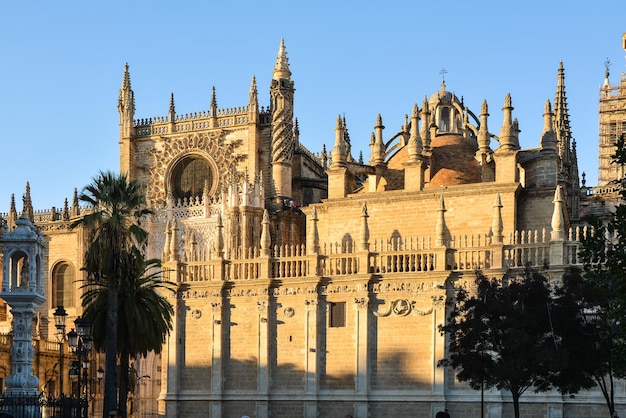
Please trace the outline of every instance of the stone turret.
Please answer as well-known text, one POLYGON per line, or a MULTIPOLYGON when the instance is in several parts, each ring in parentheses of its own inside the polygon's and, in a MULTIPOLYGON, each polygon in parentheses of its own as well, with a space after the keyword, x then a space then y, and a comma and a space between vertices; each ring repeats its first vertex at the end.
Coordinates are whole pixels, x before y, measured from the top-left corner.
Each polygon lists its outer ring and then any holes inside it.
POLYGON ((293 125, 294 83, 291 79, 291 74, 283 38, 281 42, 274 69, 270 90, 272 117, 271 155, 272 177, 274 188, 273 198, 276 205, 282 205, 283 200, 292 196, 291 186, 292 182, 292 161, 294 152, 293 125))

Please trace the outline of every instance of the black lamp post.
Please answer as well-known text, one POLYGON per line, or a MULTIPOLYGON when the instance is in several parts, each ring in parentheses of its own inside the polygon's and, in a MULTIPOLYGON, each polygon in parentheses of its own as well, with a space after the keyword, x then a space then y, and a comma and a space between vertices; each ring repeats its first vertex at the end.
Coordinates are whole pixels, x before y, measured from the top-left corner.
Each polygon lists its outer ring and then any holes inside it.
POLYGON ((73 330, 68 333, 68 343, 73 352, 77 355, 78 359, 77 375, 78 379, 78 398, 82 399, 81 406, 82 412, 79 416, 86 418, 88 417, 88 386, 89 380, 88 375, 89 357, 92 347, 92 339, 90 334, 91 326, 87 320, 78 316, 75 321, 76 331, 73 330))
POLYGON ((59 396, 62 397, 63 395, 63 360, 64 358, 63 345, 65 337, 66 319, 68 315, 63 306, 61 305, 56 308, 54 314, 55 326, 58 331, 59 339, 59 396))

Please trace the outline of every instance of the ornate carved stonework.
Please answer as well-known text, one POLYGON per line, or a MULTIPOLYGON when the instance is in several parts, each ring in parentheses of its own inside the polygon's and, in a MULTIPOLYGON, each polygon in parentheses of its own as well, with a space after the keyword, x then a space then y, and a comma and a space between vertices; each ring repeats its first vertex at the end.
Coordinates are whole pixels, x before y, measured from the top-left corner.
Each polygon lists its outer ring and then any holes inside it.
POLYGON ((235 170, 236 164, 240 157, 235 151, 235 143, 224 140, 226 132, 222 130, 218 132, 200 133, 191 133, 187 135, 167 139, 162 142, 162 148, 151 150, 152 165, 149 169, 151 177, 148 187, 148 199, 151 207, 164 207, 166 203, 166 188, 170 186, 170 171, 175 162, 183 156, 194 153, 206 158, 215 170, 213 184, 209 185, 211 193, 215 193, 225 174, 235 170))
MULTIPOLYGON (((397 299, 390 302, 386 310, 373 310, 373 314, 378 317, 385 317, 393 315, 402 316, 406 316, 410 314, 422 316, 429 315, 433 312, 433 306, 428 307, 425 309, 418 309, 415 307, 417 303, 416 301, 410 301, 407 299, 397 299)), ((435 303, 434 297, 432 302, 435 303)))

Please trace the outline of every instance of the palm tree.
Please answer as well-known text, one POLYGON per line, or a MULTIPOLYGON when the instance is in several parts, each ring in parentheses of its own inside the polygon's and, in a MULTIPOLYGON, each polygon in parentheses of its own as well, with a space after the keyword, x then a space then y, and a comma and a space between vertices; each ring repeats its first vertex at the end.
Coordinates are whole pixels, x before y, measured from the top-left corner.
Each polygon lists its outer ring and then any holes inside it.
POLYGON ((80 195, 78 199, 93 207, 92 211, 73 223, 72 227, 82 226, 92 234, 86 252, 84 269, 88 274, 88 279, 92 284, 103 283, 107 290, 106 319, 105 366, 104 414, 117 407, 117 386, 116 365, 118 328, 118 296, 121 283, 127 278, 128 266, 126 261, 133 248, 143 248, 147 242, 148 233, 140 226, 141 217, 151 212, 145 208, 145 196, 139 182, 129 181, 126 175, 113 173, 109 171, 99 173, 80 195))
MULTIPOLYGON (((160 353, 166 338, 172 328, 173 307, 162 294, 165 291, 175 291, 176 284, 160 280, 161 266, 160 260, 154 259, 146 260, 138 249, 134 248, 127 256, 124 264, 129 267, 127 279, 120 283, 118 300, 119 304, 117 350, 120 360, 120 379, 119 402, 120 408, 125 415, 129 384, 129 360, 131 356, 146 355, 151 351, 160 353)), ((103 282, 93 284, 88 281, 83 287, 87 287, 82 303, 85 308, 84 316, 92 325, 95 349, 102 349, 107 339, 106 310, 108 295, 107 283, 103 282)))

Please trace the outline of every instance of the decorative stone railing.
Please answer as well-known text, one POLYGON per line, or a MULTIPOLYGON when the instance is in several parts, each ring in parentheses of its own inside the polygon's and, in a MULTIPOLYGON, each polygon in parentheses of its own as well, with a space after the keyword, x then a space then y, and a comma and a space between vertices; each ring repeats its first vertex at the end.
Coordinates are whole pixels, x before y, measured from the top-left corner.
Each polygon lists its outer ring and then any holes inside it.
POLYGON ((492 236, 456 236, 441 247, 432 245, 433 240, 426 237, 407 239, 374 240, 366 245, 351 242, 322 244, 317 253, 309 254, 304 246, 274 247, 264 255, 260 250, 249 250, 244 257, 220 258, 212 254, 210 259, 204 260, 200 253, 186 257, 189 261, 164 263, 165 268, 176 272, 167 276, 169 280, 187 283, 202 281, 237 281, 259 279, 289 279, 315 276, 324 277, 369 274, 393 275, 420 274, 436 271, 464 271, 522 269, 529 266, 543 269, 568 265, 577 265, 581 263, 578 254, 581 244, 579 240, 588 231, 581 229, 569 231, 568 238, 548 240, 546 231, 525 231, 516 233, 509 237, 509 243, 493 242, 492 236))

